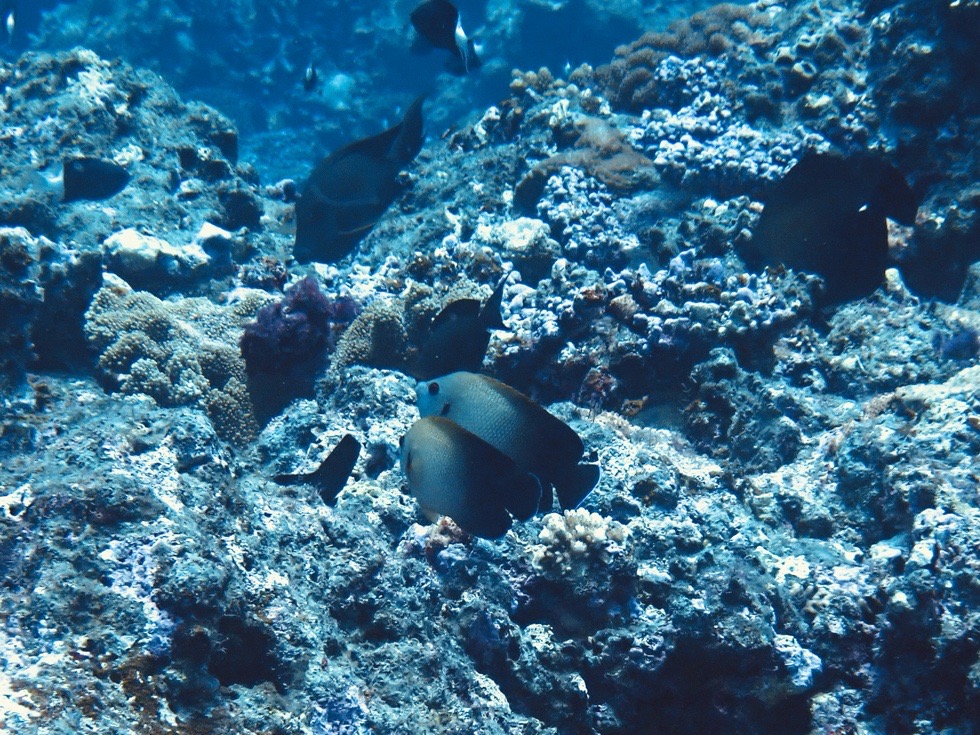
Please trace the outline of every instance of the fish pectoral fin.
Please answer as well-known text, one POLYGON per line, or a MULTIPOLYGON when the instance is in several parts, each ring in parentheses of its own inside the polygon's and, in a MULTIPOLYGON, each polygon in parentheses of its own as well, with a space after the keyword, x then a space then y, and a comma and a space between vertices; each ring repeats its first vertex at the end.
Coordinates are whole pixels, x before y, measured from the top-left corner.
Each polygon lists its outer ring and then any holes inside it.
POLYGON ((338 229, 336 232, 337 235, 345 237, 359 235, 366 232, 375 226, 378 220, 374 220, 361 226, 345 230, 338 229))

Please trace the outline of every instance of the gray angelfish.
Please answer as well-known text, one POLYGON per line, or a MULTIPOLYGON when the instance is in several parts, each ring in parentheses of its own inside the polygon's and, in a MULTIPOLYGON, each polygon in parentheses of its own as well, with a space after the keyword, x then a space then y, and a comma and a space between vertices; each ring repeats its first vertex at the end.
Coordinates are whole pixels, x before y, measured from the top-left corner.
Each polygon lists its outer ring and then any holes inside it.
POLYGON ((525 520, 531 517, 539 506, 541 487, 532 475, 519 471, 514 462, 489 444, 452 421, 441 417, 427 417, 415 422, 401 442, 401 467, 407 479, 409 491, 418 501, 425 515, 433 522, 443 515, 448 516, 465 531, 484 538, 498 538, 512 526, 512 519, 525 520))

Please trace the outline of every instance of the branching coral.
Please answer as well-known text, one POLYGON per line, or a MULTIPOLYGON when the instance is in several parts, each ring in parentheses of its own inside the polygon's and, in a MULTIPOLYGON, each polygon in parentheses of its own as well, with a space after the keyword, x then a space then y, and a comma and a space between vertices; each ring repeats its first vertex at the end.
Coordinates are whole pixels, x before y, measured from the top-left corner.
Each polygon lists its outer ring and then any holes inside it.
POLYGON ((636 576, 636 566, 627 528, 618 522, 583 509, 578 509, 544 516, 544 526, 538 537, 539 543, 529 548, 533 573, 525 586, 530 600, 521 614, 532 620, 545 620, 565 634, 581 634, 602 626, 613 616, 626 616, 636 576))

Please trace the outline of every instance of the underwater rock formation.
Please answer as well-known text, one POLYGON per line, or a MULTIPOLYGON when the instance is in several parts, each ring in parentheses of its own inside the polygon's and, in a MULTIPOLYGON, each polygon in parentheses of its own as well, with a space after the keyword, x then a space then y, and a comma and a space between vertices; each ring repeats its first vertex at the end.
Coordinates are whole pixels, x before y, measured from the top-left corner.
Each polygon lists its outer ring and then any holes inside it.
MULTIPOLYGON (((12 732, 447 733, 610 735, 633 733, 973 733, 978 705, 980 522, 976 459, 980 451, 980 270, 966 268, 963 289, 940 300, 921 298, 902 251, 950 252, 960 268, 969 259, 976 169, 969 95, 956 95, 973 48, 962 43, 976 4, 939 9, 918 0, 883 3, 831 2, 718 10, 669 32, 670 54, 642 54, 656 84, 619 101, 616 71, 520 72, 508 97, 445 135, 438 122, 411 170, 409 187, 344 264, 301 266, 289 261, 295 183, 234 162, 239 142, 227 117, 181 100, 157 77, 82 51, 29 55, 2 67, 5 197, 0 205, 0 343, 10 380, 0 401, 0 729, 12 732), (579 510, 516 522, 499 540, 474 539, 445 517, 432 524, 407 492, 398 443, 419 416, 410 365, 435 315, 454 299, 486 300, 506 272, 499 313, 509 329, 491 333, 482 371, 525 392, 582 438, 585 462, 601 466, 602 478, 579 510), (880 290, 837 307, 817 308, 818 276, 775 267, 749 274, 737 251, 760 217, 762 192, 808 150, 845 150, 851 145, 892 154, 923 203, 914 225, 888 229, 892 258, 880 290), (261 308, 306 295, 364 308, 312 373, 313 389, 258 425, 238 341, 261 308), (61 164, 65 140, 80 153, 112 158, 133 177, 111 200, 62 203, 19 182, 61 164), (345 482, 328 505, 309 482, 278 484, 281 475, 308 476, 348 434, 362 447, 345 482), (623 155, 652 170, 625 182, 615 177, 623 155), (59 354, 52 344, 71 332, 82 345, 59 354), (195 241, 213 260, 200 271, 189 248, 195 241), (521 181, 541 179, 540 191, 522 201, 521 181), (93 350, 94 376, 70 359, 93 350), (145 283, 126 282, 152 260, 145 283), (936 117, 915 120, 933 99, 936 117)), ((300 352, 321 344, 305 310, 300 352)))

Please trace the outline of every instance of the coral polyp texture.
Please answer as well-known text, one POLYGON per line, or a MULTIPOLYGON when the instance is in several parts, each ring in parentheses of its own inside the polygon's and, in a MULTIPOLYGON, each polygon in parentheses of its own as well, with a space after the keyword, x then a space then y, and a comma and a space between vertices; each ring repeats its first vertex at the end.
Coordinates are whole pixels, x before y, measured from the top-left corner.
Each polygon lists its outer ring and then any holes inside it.
MULTIPOLYGON (((0 447, 0 734, 52 735, 68 733, 665 735, 669 733, 973 735, 980 710, 980 631, 976 578, 980 563, 980 254, 977 250, 977 3, 843 0, 716 6, 625 1, 460 4, 459 16, 484 65, 461 77, 442 67, 446 54, 414 55, 410 4, 77 1, 0 8, 0 447), (479 371, 520 391, 567 426, 578 464, 602 471, 578 507, 559 509, 549 486, 497 540, 480 539, 451 517, 429 518, 403 473, 402 439, 419 418, 420 365, 432 334, 444 356, 461 344, 487 346, 479 371), (872 182, 854 217, 872 217, 888 248, 860 296, 830 303, 819 261, 839 222, 788 233, 814 251, 751 265, 742 258, 801 159, 879 162, 895 175, 872 182), (375 221, 377 201, 344 195, 344 207, 374 211, 355 252, 331 264, 294 259, 296 204, 315 162, 343 146, 393 129, 422 90, 425 144, 396 177, 397 196, 375 221), (889 185, 909 190, 916 216, 882 223, 889 185), (68 194, 64 171, 82 159, 86 197, 68 194), (360 451, 331 460, 342 441, 360 451)), ((515 462, 460 426, 450 477, 479 478, 515 462)), ((862 246, 851 242, 834 271, 848 273, 862 246)), ((837 180, 806 188, 836 205, 837 180)), ((487 498, 455 497, 449 507, 465 511, 487 498)), ((434 477, 432 494, 456 491, 434 477)))

